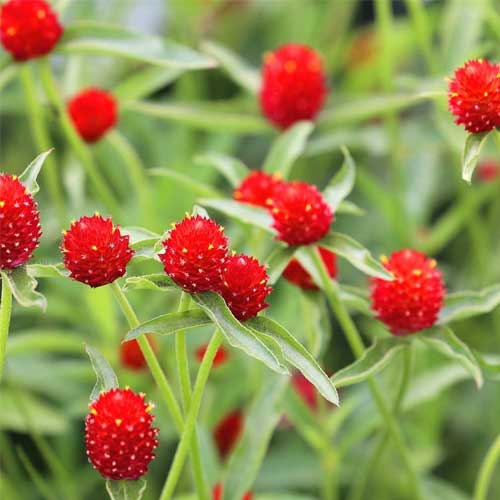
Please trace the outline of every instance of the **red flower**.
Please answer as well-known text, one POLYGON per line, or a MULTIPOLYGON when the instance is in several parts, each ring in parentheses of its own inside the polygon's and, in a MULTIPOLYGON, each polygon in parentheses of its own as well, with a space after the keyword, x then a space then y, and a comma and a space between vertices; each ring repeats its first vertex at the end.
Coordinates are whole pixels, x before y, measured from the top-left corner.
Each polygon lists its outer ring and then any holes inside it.
POLYGON ((57 43, 63 33, 63 29, 59 22, 57 17, 47 2, 43 0, 11 0, 4 3, 0 8, 0 40, 5 50, 10 53, 15 60, 22 61, 42 56, 49 53, 57 43))
POLYGON ((388 326, 392 333, 396 335, 407 335, 433 326, 436 321, 444 300, 445 290, 441 272, 437 268, 436 261, 415 250, 405 249, 393 253, 389 259, 383 257, 382 261, 385 268, 391 272, 395 278, 392 282, 377 278, 372 278, 372 288, 371 297, 373 310, 377 313, 377 317, 388 326))
POLYGON ((318 405, 317 392, 313 384, 299 372, 295 372, 292 376, 291 382, 294 389, 299 396, 312 410, 316 410, 318 405))
POLYGON ((238 409, 228 414, 219 421, 214 430, 213 436, 221 457, 225 457, 232 449, 241 435, 244 423, 243 413, 238 409))
MULTIPOLYGON (((120 356, 121 364, 126 368, 133 371, 140 371, 147 367, 147 363, 136 339, 120 343, 120 356)), ((158 352, 158 345, 153 336, 147 335, 148 341, 155 354, 158 352)))
MULTIPOLYGON (((228 360, 229 354, 227 350, 222 346, 217 349, 217 351, 213 361, 213 366, 216 367, 224 364, 228 360)), ((206 352, 208 345, 204 344, 197 349, 195 354, 198 361, 201 363, 203 359, 206 352)))
POLYGON ((296 44, 287 44, 265 55, 262 70, 262 84, 260 92, 260 103, 263 114, 274 124, 281 128, 286 128, 298 121, 314 119, 322 107, 327 93, 326 80, 321 60, 317 53, 307 46, 296 44))
POLYGON ((70 271, 70 277, 75 280, 87 284, 92 287, 97 287, 111 283, 125 274, 127 265, 134 253, 129 244, 129 236, 122 236, 118 227, 113 225, 111 218, 104 219, 99 213, 91 217, 83 216, 77 221, 72 223, 70 229, 64 232, 64 236, 61 247, 65 267, 70 271))
MULTIPOLYGON (((222 500, 223 492, 223 487, 222 483, 216 483, 213 488, 212 493, 212 500, 222 500)), ((243 496, 241 500, 252 500, 253 496, 252 492, 248 492, 243 495, 243 496)))
MULTIPOLYGON (((292 283, 304 289, 314 290, 318 290, 318 286, 314 282, 311 276, 303 266, 299 262, 297 259, 292 259, 283 272, 283 277, 292 283)), ((335 278, 337 273, 336 262, 336 255, 328 249, 319 246, 319 252, 331 278, 335 278)))
POLYGON ((235 317, 240 321, 244 321, 256 316, 259 312, 267 307, 265 300, 272 288, 267 285, 268 277, 265 266, 259 264, 258 260, 252 257, 241 254, 233 254, 227 258, 221 273, 222 283, 218 291, 224 299, 227 305, 235 317))
POLYGON ((163 243, 164 251, 159 256, 164 266, 165 272, 180 286, 186 291, 192 293, 217 290, 220 284, 220 270, 225 261, 227 252, 227 239, 224 234, 222 227, 210 219, 198 215, 196 216, 187 216, 171 230, 163 243))
POLYGON ((94 468, 98 470, 103 477, 114 480, 135 480, 146 474, 149 463, 155 458, 154 451, 158 444, 157 435, 159 430, 151 426, 154 419, 150 412, 154 407, 144 401, 144 394, 137 394, 129 389, 120 389, 116 388, 101 394, 98 399, 90 404, 90 412, 85 419, 86 441, 87 455, 94 468))
POLYGON ((479 59, 466 62, 462 67, 456 70, 453 78, 449 83, 448 99, 450 111, 455 115, 455 123, 464 125, 467 131, 474 133, 489 131, 500 125, 500 65, 491 63, 485 60, 479 59))
POLYGON ((40 218, 38 207, 33 197, 17 177, 6 174, 0 174, 0 269, 12 269, 25 263, 31 258, 33 251, 37 248, 41 234, 40 218))
POLYGON ((88 88, 75 95, 67 104, 69 114, 74 125, 80 135, 85 142, 92 143, 98 141, 103 135, 117 123, 118 117, 118 108, 116 100, 110 93, 98 88, 88 88))
POLYGON ((493 160, 487 160, 489 161, 484 161, 479 164, 477 168, 477 175, 480 181, 485 182, 490 182, 496 180, 500 175, 500 164, 493 160))
POLYGON ((274 221, 273 227, 278 231, 278 239, 283 241, 290 245, 304 245, 315 243, 328 233, 333 217, 332 211, 315 186, 302 182, 295 181, 284 183, 276 188, 273 203, 272 214, 274 221))
POLYGON ((234 192, 233 196, 235 200, 266 208, 272 204, 272 198, 276 186, 282 182, 279 174, 275 174, 271 175, 260 171, 254 171, 248 175, 234 192))

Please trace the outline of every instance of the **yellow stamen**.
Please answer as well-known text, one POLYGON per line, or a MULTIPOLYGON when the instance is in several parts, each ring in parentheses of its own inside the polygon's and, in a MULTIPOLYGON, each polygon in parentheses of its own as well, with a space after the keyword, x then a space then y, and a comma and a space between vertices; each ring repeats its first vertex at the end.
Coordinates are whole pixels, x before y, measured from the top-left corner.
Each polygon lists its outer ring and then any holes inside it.
POLYGON ((389 261, 388 257, 386 255, 382 255, 380 256, 380 260, 383 264, 387 264, 389 261))
POLYGON ((208 246, 208 250, 212 250, 214 247, 214 245, 210 243, 208 246))
POLYGON ((188 249, 184 247, 182 250, 182 253, 188 253, 188 249))
POLYGON ((115 419, 115 423, 118 427, 119 426, 122 424, 123 420, 121 419, 115 419))
POLYGON ((3 208, 5 206, 5 202, 4 200, 0 200, 0 208, 3 208))
POLYGON ((297 67, 296 63, 293 61, 289 60, 284 63, 284 68, 287 73, 292 73, 296 71, 297 67))
POLYGON ((413 275, 417 276, 421 276, 422 274, 422 270, 420 269, 415 269, 412 271, 413 275))
POLYGON ((96 409, 95 408, 91 408, 90 411, 90 413, 96 416, 97 414, 98 416, 98 413, 96 409))
POLYGON ((154 406, 150 404, 146 407, 145 412, 147 413, 151 412, 154 408, 154 406))
POLYGON ((99 248, 95 245, 93 245, 91 246, 92 250, 97 251, 98 249, 99 248))
POLYGON ((436 268, 437 264, 436 260, 435 259, 431 259, 431 261, 429 263, 429 267, 432 269, 436 268))
POLYGON ((308 212, 312 209, 312 208, 311 204, 307 204, 305 208, 305 211, 308 212))

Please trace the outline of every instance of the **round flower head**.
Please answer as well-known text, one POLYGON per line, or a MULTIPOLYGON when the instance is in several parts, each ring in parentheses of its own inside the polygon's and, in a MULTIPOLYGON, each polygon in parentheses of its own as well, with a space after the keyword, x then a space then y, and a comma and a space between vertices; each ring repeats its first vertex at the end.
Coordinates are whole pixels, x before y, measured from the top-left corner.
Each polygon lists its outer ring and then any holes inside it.
POLYGON ((115 480, 136 480, 146 473, 150 462, 155 458, 154 451, 158 444, 157 435, 159 430, 151 426, 154 419, 151 413, 153 406, 145 402, 143 394, 138 394, 129 389, 120 389, 116 388, 102 393, 97 400, 89 404, 90 412, 85 419, 86 445, 88 459, 104 478, 115 480))
POLYGON ((276 186, 282 182, 279 174, 269 174, 259 171, 254 171, 248 175, 234 192, 233 198, 238 201, 266 208, 272 204, 272 198, 276 186))
MULTIPOLYGON (((287 280, 303 289, 314 290, 318 290, 319 288, 314 282, 311 276, 303 266, 299 262, 297 259, 292 259, 283 272, 283 277, 287 280)), ((337 273, 336 260, 336 255, 329 250, 320 246, 318 247, 320 255, 331 278, 335 278, 337 273)))
POLYGON ((328 233, 333 217, 332 211, 315 186, 299 181, 293 181, 276 187, 271 211, 274 221, 273 227, 278 231, 278 239, 285 242, 289 245, 304 245, 315 243, 328 233))
POLYGON ((159 254, 166 273, 180 286, 186 291, 192 293, 207 291, 216 291, 220 284, 220 270, 225 261, 227 252, 227 239, 223 232, 223 227, 208 218, 197 215, 192 217, 188 215, 179 223, 175 224, 163 243, 164 252, 159 254))
POLYGON ((75 95, 67 104, 69 114, 74 125, 82 139, 89 143, 97 142, 110 129, 117 123, 118 115, 118 108, 116 100, 110 93, 98 88, 88 88, 75 95))
POLYGON ((221 457, 225 457, 233 448, 242 433, 244 422, 243 413, 238 409, 231 412, 225 416, 219 421, 214 430, 213 435, 218 450, 221 457))
POLYGON ((12 269, 25 263, 31 258, 33 251, 37 248, 42 231, 41 230, 39 212, 37 205, 33 197, 17 177, 6 174, 0 174, 0 269, 12 269))
POLYGON ((111 218, 104 219, 99 213, 90 217, 84 216, 77 221, 72 223, 70 229, 63 232, 64 236, 61 247, 65 267, 70 271, 70 277, 75 280, 86 284, 92 287, 97 287, 111 283, 125 274, 127 265, 135 252, 129 247, 129 235, 122 236, 118 227, 113 225, 111 218))
POLYGON ((56 15, 45 0, 9 0, 0 7, 0 40, 5 50, 10 53, 15 60, 22 61, 42 56, 48 54, 55 46, 63 33, 63 29, 60 24, 56 15))
POLYGON ((396 335, 407 335, 433 326, 437 319, 446 292, 441 273, 438 269, 435 260, 427 258, 424 254, 410 249, 405 249, 393 253, 389 259, 382 257, 383 266, 394 275, 394 280, 389 281, 373 277, 371 294, 372 308, 376 313, 378 318, 389 327, 390 331, 396 335))
MULTIPOLYGON (((222 483, 216 483, 213 488, 212 491, 212 500, 222 500, 223 492, 223 487, 222 483)), ((242 500, 252 500, 254 495, 250 492, 246 492, 241 499, 242 500)))
MULTIPOLYGON (((217 351, 213 360, 213 367, 217 367, 222 365, 226 363, 229 357, 228 351, 222 346, 220 346, 217 351)), ((197 361, 201 363, 205 355, 208 345, 204 344, 197 349, 195 353, 197 361)))
POLYGON ((493 160, 488 160, 482 162, 478 165, 476 170, 477 176, 481 182, 490 182, 494 181, 500 177, 500 164, 493 160))
POLYGON ((260 92, 260 103, 263 114, 274 124, 280 128, 286 128, 298 121, 314 119, 322 107, 327 93, 326 80, 321 60, 317 53, 307 46, 296 44, 288 44, 282 46, 275 51, 267 53, 264 57, 264 63, 262 69, 262 84, 260 92))
POLYGON ((265 302, 267 295, 271 292, 272 288, 267 285, 268 277, 265 266, 261 265, 255 258, 241 254, 234 254, 228 257, 221 271, 222 283, 219 290, 227 305, 235 317, 240 321, 244 321, 256 316, 258 312, 268 307, 265 302))
POLYGON ((455 71, 454 77, 450 80, 448 94, 449 108, 455 117, 455 123, 463 125, 468 132, 475 133, 489 131, 500 125, 500 65, 491 63, 485 60, 480 59, 469 61, 455 71))
MULTIPOLYGON (((146 368, 147 364, 137 340, 131 340, 120 343, 120 360, 122 365, 126 368, 133 371, 140 371, 146 368)), ((153 336, 148 335, 148 342, 155 353, 158 352, 158 345, 153 336)))

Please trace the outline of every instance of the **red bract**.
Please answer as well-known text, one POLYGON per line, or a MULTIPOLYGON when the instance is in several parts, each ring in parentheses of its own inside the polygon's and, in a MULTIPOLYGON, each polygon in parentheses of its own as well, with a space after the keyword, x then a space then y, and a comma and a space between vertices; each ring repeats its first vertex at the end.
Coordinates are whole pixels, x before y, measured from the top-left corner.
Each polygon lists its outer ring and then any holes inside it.
POLYGON ((313 410, 317 409, 318 402, 317 397, 317 392, 313 384, 299 372, 295 372, 292 376, 291 382, 293 387, 302 400, 313 410))
POLYGON ((101 394, 98 399, 89 405, 90 412, 85 421, 87 455, 92 464, 105 478, 115 480, 134 480, 139 478, 147 472, 148 466, 155 456, 153 452, 158 444, 157 435, 159 430, 151 426, 154 418, 151 414, 153 406, 145 402, 143 394, 137 394, 128 389, 113 389, 101 394))
POLYGON ((43 0, 9 0, 0 7, 0 40, 5 50, 10 53, 15 60, 22 61, 42 56, 49 53, 57 43, 63 33, 63 29, 49 4, 43 0))
POLYGON ((500 125, 500 65, 491 63, 485 60, 480 59, 469 61, 455 71, 454 77, 450 80, 448 93, 449 109, 455 116, 455 123, 463 125, 468 132, 475 133, 489 131, 500 125))
MULTIPOLYGON (((137 340, 130 340, 120 344, 120 360, 122 365, 132 371, 140 371, 148 366, 137 340)), ((148 335, 148 341, 155 354, 158 350, 158 345, 154 337, 148 335)))
MULTIPOLYGON (((213 367, 221 366, 228 360, 229 354, 225 348, 222 345, 217 351, 213 361, 213 367)), ((195 354, 198 361, 201 363, 205 355, 208 345, 204 344, 197 349, 195 354)))
POLYGON ((389 259, 382 257, 383 266, 394 275, 395 279, 391 281, 376 278, 372 278, 372 289, 371 293, 372 307, 379 319, 387 325, 394 335, 407 335, 433 326, 436 321, 444 299, 445 289, 441 274, 434 259, 429 259, 423 254, 414 250, 405 249, 393 253, 389 259))
POLYGON ((241 321, 247 320, 257 315, 259 311, 264 310, 267 306, 265 299, 272 289, 267 285, 268 277, 265 266, 259 264, 258 260, 252 257, 241 254, 233 254, 227 258, 221 272, 222 283, 218 291, 224 299, 227 305, 235 317, 241 321))
POLYGON ((37 248, 41 234, 42 234, 38 207, 33 197, 17 177, 6 174, 0 174, 0 269, 12 269, 25 263, 31 258, 33 251, 37 248))
POLYGON ((322 61, 316 52, 307 46, 296 44, 288 44, 282 46, 275 51, 267 53, 264 57, 264 63, 262 69, 262 84, 260 92, 260 103, 263 114, 274 124, 281 128, 286 128, 300 120, 313 120, 322 107, 327 93, 326 80, 322 65, 322 61))
POLYGON ((86 142, 91 143, 98 141, 103 135, 117 123, 118 117, 118 108, 116 100, 110 93, 98 88, 88 88, 76 95, 69 101, 67 106, 69 114, 74 125, 80 135, 86 142))
POLYGON ((221 457, 225 457, 232 449, 242 433, 244 422, 242 412, 238 409, 228 414, 219 421, 214 430, 213 436, 221 457))
POLYGON ((70 271, 70 277, 75 280, 87 284, 92 287, 97 287, 111 283, 125 274, 127 265, 134 253, 129 244, 129 236, 122 236, 118 227, 113 225, 111 218, 104 219, 99 213, 91 217, 83 216, 77 221, 72 223, 70 229, 64 232, 64 236, 61 247, 65 267, 70 271))
MULTIPOLYGON (((292 259, 283 272, 283 277, 292 283, 304 289, 314 290, 318 290, 318 286, 314 282, 311 276, 303 266, 299 262, 297 259, 292 259)), ((322 259, 331 278, 335 278, 337 273, 336 262, 336 255, 328 249, 322 247, 318 247, 322 259)))
MULTIPOLYGON (((212 500, 222 500, 223 492, 223 487, 222 483, 216 483, 213 488, 212 493, 212 500)), ((241 500, 252 500, 253 496, 252 492, 248 492, 243 495, 243 496, 241 500)))
POLYGON ((484 161, 479 164, 476 170, 478 179, 483 182, 490 182, 496 180, 500 175, 500 164, 493 160, 487 160, 489 161, 484 161))
POLYGON ((198 215, 196 216, 187 216, 171 230, 163 243, 164 251, 159 256, 164 266, 165 272, 180 286, 186 291, 192 293, 207 291, 216 291, 221 283, 220 270, 225 261, 227 252, 227 239, 224 234, 222 227, 210 219, 198 215))
POLYGON ((278 239, 283 241, 290 245, 304 245, 315 243, 328 233, 333 217, 331 209, 315 186, 299 181, 287 182, 276 187, 271 211, 274 221, 273 226, 278 232, 278 239))
POLYGON ((279 174, 275 174, 271 175, 260 171, 254 171, 245 178, 240 185, 234 192, 233 196, 235 200, 266 208, 272 204, 272 198, 276 186, 282 182, 279 174))

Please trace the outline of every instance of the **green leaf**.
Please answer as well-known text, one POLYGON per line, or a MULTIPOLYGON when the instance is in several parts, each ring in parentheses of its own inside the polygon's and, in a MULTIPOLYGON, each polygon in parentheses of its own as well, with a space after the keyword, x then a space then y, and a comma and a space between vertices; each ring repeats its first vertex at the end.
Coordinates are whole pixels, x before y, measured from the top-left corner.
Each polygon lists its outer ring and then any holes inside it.
POLYGON ((24 307, 38 307, 45 311, 47 304, 46 298, 40 293, 36 291, 37 284, 37 280, 28 274, 26 266, 21 266, 11 270, 6 270, 0 271, 1 278, 8 281, 11 291, 19 304, 24 307))
POLYGON ((485 374, 486 377, 493 380, 500 380, 500 357, 498 354, 488 353, 481 353, 478 351, 474 350, 473 353, 481 369, 485 374))
POLYGON ((273 222, 271 215, 264 209, 259 207, 226 199, 202 199, 198 202, 206 207, 214 209, 228 216, 245 224, 249 224, 260 228, 270 233, 275 234, 274 230, 271 226, 273 222))
POLYGON ((340 203, 336 209, 336 213, 338 214, 342 214, 359 216, 363 216, 366 212, 361 208, 359 207, 355 204, 349 201, 343 200, 345 201, 340 202, 340 203))
POLYGON ((101 392, 110 390, 119 386, 117 377, 108 361, 104 358, 100 352, 86 343, 85 348, 88 355, 97 378, 97 380, 89 399, 92 401, 96 400, 101 392))
POLYGON ((128 341, 136 338, 144 334, 153 333, 157 333, 163 335, 168 335, 176 332, 180 330, 185 330, 204 326, 211 323, 210 318, 202 311, 198 309, 184 311, 165 314, 142 323, 138 326, 127 333, 124 340, 128 341))
POLYGON ((452 330, 448 327, 438 327, 418 334, 418 339, 422 341, 437 351, 443 354, 449 358, 457 361, 465 368, 475 381, 478 388, 482 387, 483 379, 481 369, 476 359, 468 346, 456 336, 452 330))
POLYGON ((249 320, 247 323, 252 329, 270 336, 278 342, 285 359, 301 372, 317 389, 321 393, 325 399, 338 406, 339 402, 338 394, 332 382, 322 369, 315 359, 300 342, 295 339, 282 325, 266 317, 256 317, 249 320))
POLYGON ((111 500, 141 500, 148 484, 145 479, 139 479, 137 480, 122 480, 118 481, 110 480, 106 480, 106 488, 111 500))
POLYGON ((297 249, 296 247, 284 246, 280 246, 275 249, 268 258, 266 262, 268 268, 267 272, 268 272, 269 279, 268 281, 271 286, 276 283, 282 274, 288 263, 292 260, 297 249))
POLYGON ((37 156, 28 166, 20 176, 19 179, 26 187, 31 194, 36 194, 39 190, 39 186, 37 182, 37 178, 44 163, 47 157, 54 149, 51 149, 37 156))
POLYGON ((373 316, 373 311, 371 310, 370 301, 366 289, 362 289, 354 286, 344 285, 339 286, 340 297, 343 302, 351 309, 371 317, 373 316))
POLYGON ((378 261, 374 259, 370 252, 359 243, 350 237, 342 233, 332 232, 319 242, 319 245, 327 248, 339 256, 344 258, 348 261, 355 267, 367 275, 376 277, 390 281, 394 278, 378 261))
POLYGON ((333 383, 338 387, 343 387, 355 384, 366 380, 383 370, 390 362, 398 352, 408 347, 408 343, 405 339, 393 338, 386 338, 382 339, 377 339, 373 345, 364 352, 363 356, 350 365, 337 372, 332 378, 333 383))
POLYGON ((69 275, 69 271, 66 270, 63 263, 57 264, 30 264, 26 265, 26 270, 29 276, 33 278, 67 278, 69 275))
POLYGON ((10 355, 23 354, 31 352, 37 353, 41 352, 81 354, 82 350, 82 338, 69 331, 59 331, 52 328, 47 330, 37 329, 18 332, 14 335, 8 336, 7 353, 10 355))
POLYGON ((263 167, 263 171, 271 173, 280 172, 285 180, 288 178, 293 164, 304 151, 309 136, 313 130, 314 126, 312 122, 306 121, 299 121, 290 128, 279 136, 273 144, 270 151, 265 160, 263 167))
POLYGON ((204 292, 192 295, 192 300, 197 303, 220 329, 226 338, 230 345, 243 350, 248 355, 261 361, 274 371, 281 374, 288 374, 288 370, 279 361, 273 353, 251 330, 235 319, 222 297, 212 292, 204 292))
POLYGON ((138 289, 170 292, 171 291, 179 291, 179 287, 173 281, 170 277, 165 274, 152 274, 148 275, 127 277, 123 290, 126 291, 133 289, 138 289))
POLYGON ((213 198, 219 198, 222 194, 206 183, 202 182, 191 176, 186 175, 176 170, 164 168, 155 168, 150 170, 147 172, 151 175, 166 177, 172 180, 177 184, 185 185, 191 192, 197 196, 213 198))
POLYGON ((500 284, 496 284, 479 291, 467 291, 448 294, 445 298, 444 305, 440 312, 438 322, 440 324, 445 324, 456 321, 491 312, 495 308, 500 305, 500 284))
POLYGON ((257 69, 251 67, 236 54, 225 47, 210 41, 206 41, 201 43, 201 49, 218 62, 221 68, 225 70, 234 81, 252 94, 257 94, 261 85, 261 81, 259 73, 257 69))
POLYGON ((196 164, 211 166, 221 173, 229 182, 233 188, 240 185, 243 180, 251 171, 238 159, 225 155, 217 153, 207 153, 197 156, 194 160, 196 164))
POLYGON ((483 133, 469 134, 466 140, 462 156, 462 178, 470 184, 472 177, 472 175, 475 169, 480 156, 481 150, 490 132, 481 132, 483 133))
POLYGON ((144 241, 148 241, 154 239, 158 240, 162 236, 146 228, 135 226, 127 226, 120 228, 122 234, 129 236, 129 241, 131 245, 144 241))
POLYGON ((323 193, 325 199, 333 210, 336 211, 341 203, 351 192, 354 186, 356 173, 355 163, 346 147, 341 146, 341 149, 344 156, 344 162, 340 170, 332 179, 323 193))

